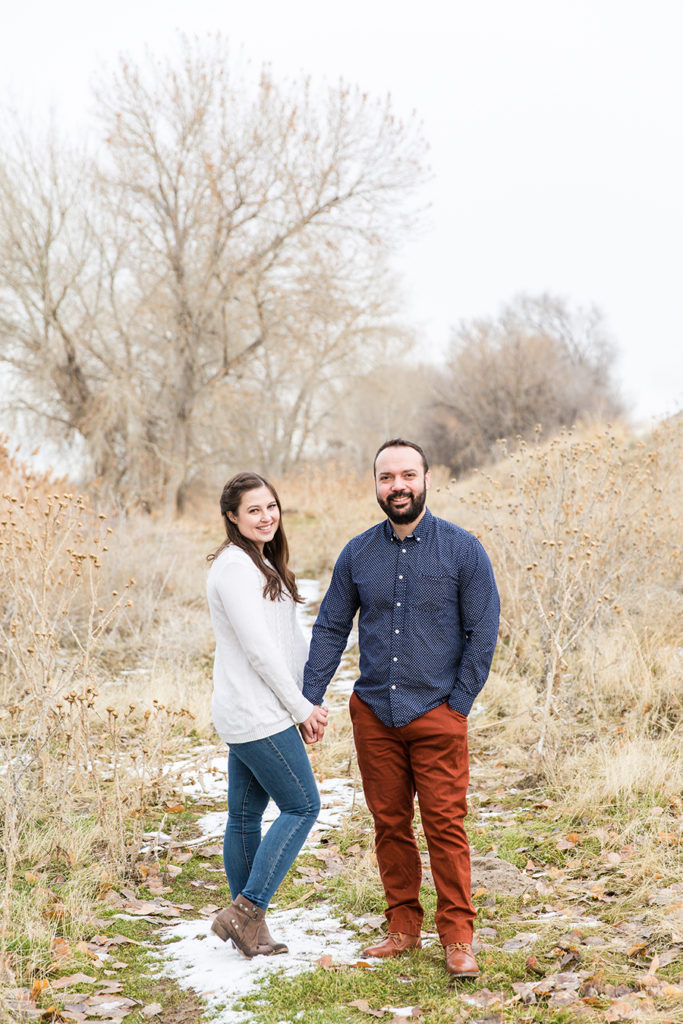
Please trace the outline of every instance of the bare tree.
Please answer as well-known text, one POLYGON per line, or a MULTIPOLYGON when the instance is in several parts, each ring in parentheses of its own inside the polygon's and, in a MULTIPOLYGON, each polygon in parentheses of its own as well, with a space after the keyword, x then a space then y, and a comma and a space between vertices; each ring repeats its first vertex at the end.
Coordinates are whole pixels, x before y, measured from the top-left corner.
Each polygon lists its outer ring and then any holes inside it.
MULTIPOLYGON (((210 428, 228 408, 233 421, 251 388, 269 388, 283 406, 279 447, 242 449, 241 456, 258 454, 282 466, 297 455, 310 432, 318 390, 345 356, 347 369, 360 348, 384 344, 388 317, 375 299, 387 277, 380 257, 390 249, 405 225, 400 206, 420 177, 423 146, 418 130, 396 122, 389 101, 377 102, 343 84, 316 95, 306 81, 279 87, 265 72, 254 82, 244 70, 236 73, 223 40, 182 41, 180 59, 136 65, 123 61, 112 81, 97 93, 105 141, 96 177, 74 186, 67 210, 81 237, 67 249, 79 257, 67 281, 83 318, 61 334, 62 364, 71 389, 81 386, 81 408, 65 416, 65 396, 54 394, 54 373, 33 378, 34 410, 57 416, 86 439, 96 471, 111 486, 146 489, 150 500, 164 499, 178 510, 201 461, 215 453, 221 431, 210 428), (101 436, 115 456, 110 464, 95 455, 101 436), (367 268, 374 277, 363 281, 358 268, 367 268), (86 212, 84 198, 96 204, 86 212)), ((45 334, 30 319, 16 270, 3 272, 0 287, 12 300, 13 316, 1 325, 14 366, 26 382, 31 376, 32 362, 45 360, 45 334)), ((20 219, 16 168, 2 177, 2 235, 10 249, 18 235, 7 227, 20 219)), ((52 243, 53 228, 38 216, 34 240, 49 278, 62 263, 52 243)), ((42 201, 34 196, 23 203, 33 218, 42 201)), ((50 294, 44 321, 60 306, 50 294)), ((36 162, 36 195, 45 186, 36 162)))
POLYGON ((434 389, 438 398, 430 431, 436 458, 457 471, 491 460, 497 439, 530 438, 539 423, 545 436, 587 417, 615 416, 621 408, 611 376, 614 353, 598 309, 573 309, 556 297, 544 295, 538 297, 520 296, 497 317, 462 323, 454 334, 445 372, 435 371, 434 389))
MULTIPOLYGON (((107 417, 94 414, 108 366, 100 332, 100 294, 98 246, 92 222, 92 183, 86 156, 69 153, 59 145, 53 132, 40 152, 27 134, 17 131, 0 164, 0 267, 0 357, 12 369, 11 380, 21 380, 24 386, 19 404, 25 411, 47 418, 53 434, 77 431, 88 436, 97 420, 97 431, 105 438, 109 431, 107 417)), ((101 446, 92 437, 95 472, 100 473, 101 446)))

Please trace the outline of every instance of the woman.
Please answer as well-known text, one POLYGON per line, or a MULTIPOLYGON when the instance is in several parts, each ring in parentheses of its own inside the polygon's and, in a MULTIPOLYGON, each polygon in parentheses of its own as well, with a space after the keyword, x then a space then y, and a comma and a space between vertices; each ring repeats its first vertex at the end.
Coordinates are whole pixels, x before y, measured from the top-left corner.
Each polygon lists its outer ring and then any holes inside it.
POLYGON ((297 621, 295 603, 301 601, 288 560, 288 547, 281 519, 281 506, 273 486, 255 473, 239 473, 224 486, 220 503, 227 539, 211 556, 207 592, 216 642, 212 712, 216 731, 229 746, 228 769, 228 817, 224 842, 224 863, 233 903, 217 915, 211 927, 225 942, 228 938, 248 957, 288 952, 285 944, 272 940, 265 921, 265 912, 271 899, 295 859, 320 811, 319 794, 297 724, 308 743, 322 737, 328 712, 311 704, 301 693, 303 667, 307 656, 307 645, 297 621), (262 839, 261 830, 263 814, 271 796, 281 812, 262 839))

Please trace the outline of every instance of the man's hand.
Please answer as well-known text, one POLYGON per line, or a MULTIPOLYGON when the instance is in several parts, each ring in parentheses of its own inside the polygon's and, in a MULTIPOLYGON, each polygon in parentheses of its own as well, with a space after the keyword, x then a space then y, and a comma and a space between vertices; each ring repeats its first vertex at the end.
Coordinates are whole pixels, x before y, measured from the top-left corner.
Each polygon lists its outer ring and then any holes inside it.
POLYGON ((299 729, 303 739, 308 744, 315 743, 323 738, 324 733, 327 722, 328 713, 327 708, 320 706, 315 706, 309 718, 299 724, 299 729))

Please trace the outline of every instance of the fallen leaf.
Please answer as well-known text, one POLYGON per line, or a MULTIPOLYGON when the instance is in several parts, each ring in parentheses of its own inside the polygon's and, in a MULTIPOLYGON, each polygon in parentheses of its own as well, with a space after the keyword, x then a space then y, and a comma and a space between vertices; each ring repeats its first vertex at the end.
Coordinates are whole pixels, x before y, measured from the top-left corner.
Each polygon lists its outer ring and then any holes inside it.
POLYGON ((486 887, 478 887, 473 894, 473 898, 479 898, 486 895, 487 891, 486 887))
POLYGON ((118 945, 128 943, 143 947, 148 944, 143 941, 134 939, 124 935, 117 933, 112 936, 102 936, 102 938, 106 939, 110 945, 118 945))
POLYGON ((323 954, 323 955, 315 960, 315 961, 322 969, 327 970, 331 969, 334 965, 333 956, 330 954, 323 954))
POLYGON ((43 913, 44 917, 49 920, 61 922, 65 920, 68 915, 68 909, 65 904, 58 900, 56 900, 48 906, 43 913))
POLYGON ((173 803, 167 802, 165 806, 167 811, 170 813, 179 813, 185 810, 185 805, 177 802, 173 803))
POLYGON ((70 945, 63 937, 55 936, 50 945, 50 949, 56 959, 64 959, 70 957, 72 954, 70 945))
POLYGON ((635 1016, 637 1011, 631 1004, 623 1000, 617 1000, 611 1004, 605 1013, 604 1020, 608 1022, 614 1022, 629 1019, 635 1016))
POLYGON ((74 951, 82 954, 91 958, 92 959, 99 960, 98 954, 90 950, 88 944, 82 940, 74 945, 74 951))
POLYGON ((202 847, 200 851, 201 856, 206 857, 223 856, 223 845, 216 843, 202 847))
POLYGON ((515 952, 531 945, 538 939, 538 935, 530 932, 528 933, 519 933, 512 938, 505 941, 501 947, 504 952, 515 952))
POLYGON ((144 1017, 149 1018, 153 1017, 161 1012, 163 1008, 162 1004, 158 1003, 151 1003, 144 1007, 139 1011, 144 1017))
POLYGON ((655 954, 652 959, 647 971, 639 980, 640 987, 649 989, 659 987, 659 980, 656 976, 656 972, 659 968, 659 958, 657 954, 655 954))
MULTIPOLYGON (((535 983, 534 988, 535 992, 539 994, 548 994, 555 991, 564 990, 576 990, 583 980, 583 973, 573 972, 560 972, 548 976, 539 982, 535 983)), ((577 991, 574 994, 576 1000, 580 999, 577 991)))
POLYGON ((93 994, 98 995, 117 993, 121 991, 123 987, 123 983, 118 980, 104 980, 99 982, 103 987, 93 994))
POLYGON ((648 948, 649 944, 647 941, 641 941, 631 946, 627 951, 627 956, 632 957, 644 951, 648 948))
POLYGON ((94 984, 97 980, 95 976, 91 976, 84 973, 78 973, 71 975, 62 977, 53 981, 50 987, 54 990, 59 990, 81 984, 94 984))
POLYGON ((537 893, 542 896, 547 896, 553 893, 553 887, 544 881, 539 879, 535 884, 535 888, 537 893))
POLYGON ((174 851, 171 856, 173 861, 179 864, 184 864, 191 860, 194 855, 192 851, 187 850, 185 851, 174 851))
POLYGON ((472 993, 462 993, 461 1000, 467 1004, 477 1006, 483 1009, 487 1009, 498 1004, 502 1004, 505 1000, 505 994, 501 991, 490 991, 487 987, 472 993))
POLYGON ((379 1010, 372 1009, 368 1001, 364 999, 357 999, 346 1005, 355 1008, 364 1013, 366 1013, 376 1017, 383 1017, 386 1011, 384 1008, 379 1010))
POLYGON ((47 979, 35 979, 33 982, 29 998, 34 1001, 41 992, 48 988, 50 984, 47 979))
POLYGON ((38 883, 40 879, 38 875, 31 871, 27 871, 23 874, 25 879, 30 885, 34 885, 38 883))
POLYGON ((199 908, 198 913, 203 917, 212 917, 221 909, 220 905, 213 904, 209 904, 199 908))

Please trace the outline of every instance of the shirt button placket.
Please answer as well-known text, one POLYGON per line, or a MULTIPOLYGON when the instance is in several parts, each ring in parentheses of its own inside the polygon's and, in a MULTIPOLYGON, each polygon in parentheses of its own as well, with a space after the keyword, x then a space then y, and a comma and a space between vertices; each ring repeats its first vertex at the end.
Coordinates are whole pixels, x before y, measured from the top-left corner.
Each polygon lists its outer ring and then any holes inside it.
MULTIPOLYGON (((389 673, 390 689, 390 703, 392 707, 392 717, 396 723, 397 717, 394 713, 395 701, 400 692, 398 688, 401 680, 403 645, 403 623, 407 577, 405 569, 407 549, 402 542, 398 556, 391 624, 391 660, 389 673)), ((400 719, 400 698, 397 702, 398 706, 396 709, 400 719)))

